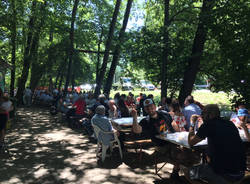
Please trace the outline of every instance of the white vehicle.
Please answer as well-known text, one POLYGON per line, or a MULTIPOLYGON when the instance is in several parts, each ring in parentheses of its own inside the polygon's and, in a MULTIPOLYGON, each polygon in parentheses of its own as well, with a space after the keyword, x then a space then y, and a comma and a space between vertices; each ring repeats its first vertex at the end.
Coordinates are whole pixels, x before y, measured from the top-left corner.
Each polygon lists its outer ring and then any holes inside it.
POLYGON ((131 82, 131 78, 129 77, 121 77, 120 80, 120 82, 122 86, 122 90, 133 90, 133 87, 131 82))
POLYGON ((140 86, 142 90, 155 90, 155 86, 151 83, 148 81, 144 80, 140 80, 140 86))
POLYGON ((91 84, 83 84, 79 86, 81 87, 80 88, 83 90, 87 90, 88 91, 92 90, 92 88, 91 84))

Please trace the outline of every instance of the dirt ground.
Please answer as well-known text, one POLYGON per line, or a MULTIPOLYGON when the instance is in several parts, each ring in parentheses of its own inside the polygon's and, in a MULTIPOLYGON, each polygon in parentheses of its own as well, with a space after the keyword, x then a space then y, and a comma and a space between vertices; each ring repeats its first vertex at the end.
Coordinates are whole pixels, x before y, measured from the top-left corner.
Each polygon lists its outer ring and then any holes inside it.
POLYGON ((161 175, 167 179, 161 180, 154 172, 154 167, 152 166, 142 168, 134 167, 132 163, 137 161, 137 155, 129 154, 125 157, 123 162, 119 160, 119 156, 115 154, 113 158, 106 160, 106 166, 98 166, 95 150, 96 152, 96 144, 89 140, 87 136, 80 131, 73 130, 67 127, 65 123, 61 122, 60 116, 51 116, 46 108, 31 107, 29 108, 18 108, 16 122, 12 124, 11 130, 8 131, 6 138, 7 146, 10 153, 0 154, 0 183, 3 184, 51 184, 103 184, 119 183, 134 184, 149 184, 153 183, 157 184, 166 183, 187 183, 170 180, 167 172, 171 172, 172 165, 167 164, 161 172, 161 175))

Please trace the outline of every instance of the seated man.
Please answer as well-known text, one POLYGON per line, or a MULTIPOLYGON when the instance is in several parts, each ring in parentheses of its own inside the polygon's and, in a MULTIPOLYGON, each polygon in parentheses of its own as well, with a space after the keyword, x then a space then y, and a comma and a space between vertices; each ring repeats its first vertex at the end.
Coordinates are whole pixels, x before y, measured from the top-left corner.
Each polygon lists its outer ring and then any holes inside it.
MULTIPOLYGON (((95 111, 96 113, 91 120, 94 125, 98 126, 101 130, 109 132, 113 131, 113 132, 119 136, 119 138, 121 145, 122 150, 123 148, 123 140, 121 136, 120 136, 118 131, 114 129, 113 128, 110 121, 109 120, 105 115, 105 107, 102 105, 98 105, 95 111)), ((111 140, 112 142, 114 139, 114 135, 112 134, 105 134, 101 132, 100 133, 99 135, 96 135, 101 142, 105 145, 109 145, 111 140)))
POLYGON ((195 167, 196 169, 192 168, 189 173, 191 179, 199 179, 207 181, 208 183, 219 184, 225 184, 229 182, 235 182, 241 180, 244 176, 245 171, 246 167, 246 160, 244 146, 239 134, 238 130, 233 124, 226 120, 220 119, 220 112, 218 106, 214 104, 210 104, 205 106, 202 113, 203 123, 195 135, 194 128, 199 116, 197 115, 192 115, 191 120, 191 124, 189 130, 188 142, 190 146, 194 145, 206 138, 207 138, 208 142, 208 149, 207 158, 208 164, 203 164, 195 167))
POLYGON ((193 114, 201 115, 199 114, 201 114, 201 110, 199 106, 195 104, 195 102, 193 98, 193 96, 187 96, 184 103, 185 106, 183 110, 183 113, 185 117, 187 123, 186 128, 187 132, 190 126, 190 119, 193 114))
MULTIPOLYGON (((131 112, 131 113, 133 117, 133 122, 132 131, 137 134, 144 133, 145 133, 150 136, 151 140, 158 146, 160 152, 165 152, 161 155, 164 155, 164 157, 167 157, 166 153, 170 153, 171 152, 168 142, 165 141, 160 139, 156 138, 156 135, 159 135, 168 132, 174 133, 175 132, 172 126, 172 119, 170 115, 165 111, 156 111, 156 106, 152 99, 147 99, 143 102, 144 108, 145 110, 148 115, 146 118, 142 119, 140 123, 138 125, 137 118, 137 112, 134 107, 131 112)), ((178 177, 179 168, 179 164, 175 164, 171 177, 178 177)))

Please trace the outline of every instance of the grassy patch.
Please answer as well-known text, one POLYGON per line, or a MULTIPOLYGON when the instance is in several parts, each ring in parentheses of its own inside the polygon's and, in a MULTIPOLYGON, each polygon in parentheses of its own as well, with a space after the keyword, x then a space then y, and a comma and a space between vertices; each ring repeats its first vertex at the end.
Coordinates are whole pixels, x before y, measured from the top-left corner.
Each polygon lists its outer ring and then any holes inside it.
MULTIPOLYGON (((208 104, 217 104, 220 106, 221 110, 230 110, 231 103, 230 102, 227 94, 223 92, 216 93, 208 92, 210 91, 196 90, 198 91, 194 91, 192 94, 196 100, 205 105, 208 104)), ((139 96, 139 95, 141 92, 147 95, 152 94, 154 95, 155 101, 157 104, 160 100, 160 90, 148 91, 144 91, 134 90, 136 91, 131 91, 136 97, 139 96)), ((111 91, 111 93, 110 97, 113 98, 115 93, 119 92, 120 94, 124 94, 128 95, 129 91, 111 91)))

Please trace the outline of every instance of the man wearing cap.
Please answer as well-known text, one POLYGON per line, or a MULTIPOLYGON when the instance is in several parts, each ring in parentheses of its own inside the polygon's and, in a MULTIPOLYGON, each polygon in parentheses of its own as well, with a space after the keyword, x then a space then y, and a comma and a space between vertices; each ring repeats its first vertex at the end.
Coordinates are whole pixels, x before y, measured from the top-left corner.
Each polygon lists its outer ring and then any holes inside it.
POLYGON ((245 134, 248 141, 249 143, 250 141, 250 136, 247 125, 248 121, 248 110, 244 108, 245 109, 239 109, 237 115, 240 121, 239 126, 240 124, 240 126, 244 131, 245 134))
MULTIPOLYGON (((144 133, 150 137, 152 141, 153 142, 160 148, 159 152, 160 151, 164 157, 167 157, 166 153, 170 153, 170 150, 164 149, 165 148, 169 148, 168 144, 166 141, 156 138, 156 135, 160 135, 166 132, 170 132, 173 133, 175 132, 172 126, 172 119, 170 115, 165 111, 156 111, 156 106, 153 100, 149 98, 144 100, 143 105, 144 105, 144 109, 148 115, 147 117, 141 120, 139 124, 138 125, 137 116, 137 112, 134 107, 131 112, 131 114, 133 118, 133 122, 132 131, 137 134, 144 133)), ((178 177, 179 166, 175 165, 173 172, 170 177, 174 177, 176 176, 178 177)))

